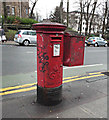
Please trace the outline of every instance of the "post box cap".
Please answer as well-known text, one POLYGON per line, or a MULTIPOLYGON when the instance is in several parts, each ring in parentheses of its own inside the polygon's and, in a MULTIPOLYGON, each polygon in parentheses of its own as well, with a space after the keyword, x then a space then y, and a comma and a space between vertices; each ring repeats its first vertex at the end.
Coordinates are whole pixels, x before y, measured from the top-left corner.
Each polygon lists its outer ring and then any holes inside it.
POLYGON ((71 37, 85 37, 75 32, 66 32, 65 31, 64 36, 71 37))
POLYGON ((64 31, 66 28, 66 26, 62 24, 58 23, 50 22, 47 23, 46 21, 45 23, 43 22, 41 23, 37 23, 32 25, 33 29, 35 29, 37 31, 45 31, 43 30, 50 31, 64 31))

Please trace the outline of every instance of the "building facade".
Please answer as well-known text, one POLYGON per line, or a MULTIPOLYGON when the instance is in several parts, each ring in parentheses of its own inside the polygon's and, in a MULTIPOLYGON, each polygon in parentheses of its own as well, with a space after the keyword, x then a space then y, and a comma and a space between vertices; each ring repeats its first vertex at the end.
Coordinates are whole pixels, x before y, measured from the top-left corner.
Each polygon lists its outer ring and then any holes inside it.
MULTIPOLYGON (((29 0, 28 1, 28 2, 19 2, 19 0, 16 0, 16 2, 6 2, 6 11, 8 16, 17 16, 23 18, 28 18, 29 17, 29 0)), ((4 7, 2 2, 0 2, 1 10, 2 15, 4 15, 4 7)))

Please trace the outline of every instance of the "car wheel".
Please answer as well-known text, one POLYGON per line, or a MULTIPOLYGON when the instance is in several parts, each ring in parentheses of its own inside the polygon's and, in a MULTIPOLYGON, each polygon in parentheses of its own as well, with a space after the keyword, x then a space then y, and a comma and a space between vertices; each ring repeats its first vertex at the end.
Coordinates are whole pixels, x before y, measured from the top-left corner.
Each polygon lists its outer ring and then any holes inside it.
POLYGON ((23 43, 23 45, 28 46, 29 45, 29 41, 27 40, 26 39, 23 43))
POLYGON ((98 47, 98 44, 96 43, 95 42, 94 47, 98 47))
POLYGON ((107 47, 109 45, 105 44, 104 47, 107 47))

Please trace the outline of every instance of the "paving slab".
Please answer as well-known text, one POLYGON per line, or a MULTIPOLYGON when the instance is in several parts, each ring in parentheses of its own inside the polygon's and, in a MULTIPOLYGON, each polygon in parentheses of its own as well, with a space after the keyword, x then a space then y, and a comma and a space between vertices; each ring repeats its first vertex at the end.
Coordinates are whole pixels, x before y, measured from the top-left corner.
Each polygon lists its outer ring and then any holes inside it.
MULTIPOLYGON (((59 104, 55 106, 45 106, 41 105, 36 101, 37 97, 37 93, 33 91, 33 93, 29 92, 28 95, 24 96, 16 97, 5 99, 2 102, 3 111, 2 109, 3 114, 2 117, 5 118, 107 118, 107 94, 100 91, 99 92, 99 88, 94 89, 93 86, 97 86, 97 85, 102 83, 102 86, 106 85, 105 80, 104 80, 97 82, 93 82, 93 84, 90 84, 85 81, 78 81, 72 82, 65 84, 63 84, 63 101, 59 104)), ((101 87, 102 90, 105 87, 101 87)))

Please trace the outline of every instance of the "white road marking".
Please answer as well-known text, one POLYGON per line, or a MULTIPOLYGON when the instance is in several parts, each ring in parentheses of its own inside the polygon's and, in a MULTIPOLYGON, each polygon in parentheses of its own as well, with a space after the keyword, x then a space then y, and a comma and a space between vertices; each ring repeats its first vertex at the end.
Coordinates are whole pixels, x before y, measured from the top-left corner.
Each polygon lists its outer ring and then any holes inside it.
MULTIPOLYGON (((67 69, 76 68, 80 68, 89 67, 98 66, 102 66, 104 64, 94 64, 90 65, 83 65, 79 66, 67 67, 63 66, 65 67, 62 69, 67 69)), ((35 72, 37 72, 36 70, 35 72)))
POLYGON ((29 51, 25 52, 29 54, 35 53, 31 51, 29 51))
POLYGON ((93 64, 91 65, 85 65, 77 66, 69 67, 65 67, 62 69, 66 69, 77 68, 82 68, 87 67, 100 66, 104 64, 93 64))

